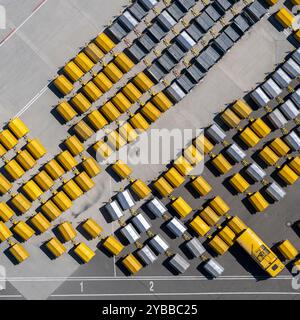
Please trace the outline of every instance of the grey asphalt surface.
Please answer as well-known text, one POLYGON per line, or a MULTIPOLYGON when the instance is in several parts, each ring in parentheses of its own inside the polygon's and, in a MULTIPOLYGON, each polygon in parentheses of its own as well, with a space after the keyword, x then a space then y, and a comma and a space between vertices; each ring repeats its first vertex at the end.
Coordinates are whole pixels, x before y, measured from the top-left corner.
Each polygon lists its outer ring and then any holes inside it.
MULTIPOLYGON (((173 239, 166 234, 161 220, 152 220, 153 230, 163 235, 171 244, 172 251, 185 255, 192 265, 184 276, 174 276, 165 263, 166 257, 161 255, 155 265, 144 269, 135 277, 127 277, 119 267, 119 258, 113 259, 100 250, 88 265, 81 265, 68 254, 57 261, 50 260, 40 248, 41 243, 54 235, 50 231, 26 244, 31 256, 25 264, 14 266, 5 255, 1 255, 0 263, 6 267, 8 280, 5 290, 0 292, 0 298, 33 299, 128 299, 167 299, 228 299, 235 298, 274 299, 279 298, 298 299, 298 292, 291 287, 291 273, 287 269, 276 279, 263 279, 263 274, 246 254, 235 248, 217 260, 225 267, 224 276, 213 282, 203 275, 200 260, 190 259, 182 245, 184 239, 173 239)), ((48 1, 44 3, 28 0, 20 6, 18 1, 0 1, 7 8, 8 30, 0 31, 0 41, 15 28, 22 27, 0 46, 0 118, 7 120, 23 109, 22 118, 31 129, 31 135, 39 137, 48 150, 45 162, 59 152, 58 144, 67 136, 68 126, 62 126, 50 112, 59 100, 46 86, 55 76, 58 69, 79 51, 82 46, 99 33, 110 18, 118 13, 125 1, 110 1, 88 0, 48 1)), ((157 129, 190 128, 195 129, 207 126, 222 108, 255 87, 285 56, 293 47, 286 39, 287 34, 277 31, 265 17, 209 73, 202 84, 195 88, 185 99, 152 126, 157 129)), ((285 199, 273 205, 263 214, 251 214, 240 196, 233 196, 223 183, 224 177, 217 177, 206 167, 204 175, 214 188, 212 196, 219 194, 229 203, 232 215, 237 214, 271 246, 287 237, 300 249, 300 239, 294 230, 286 224, 298 220, 299 196, 299 183, 289 188, 285 199)), ((78 223, 88 217, 93 217, 103 226, 107 234, 119 227, 115 224, 108 224, 98 209, 125 184, 117 182, 104 170, 96 180, 96 188, 76 202, 74 209, 58 222, 69 219, 78 223)), ((149 181, 155 179, 166 165, 134 166, 134 176, 149 181)), ((196 210, 206 199, 194 198, 185 186, 176 191, 174 195, 182 195, 196 210)), ((96 248, 98 241, 88 241, 90 246, 96 248)), ((127 246, 126 252, 134 251, 134 246, 127 246)), ((1 244, 0 249, 5 249, 7 245, 1 244)), ((78 237, 87 243, 83 235, 78 237)))

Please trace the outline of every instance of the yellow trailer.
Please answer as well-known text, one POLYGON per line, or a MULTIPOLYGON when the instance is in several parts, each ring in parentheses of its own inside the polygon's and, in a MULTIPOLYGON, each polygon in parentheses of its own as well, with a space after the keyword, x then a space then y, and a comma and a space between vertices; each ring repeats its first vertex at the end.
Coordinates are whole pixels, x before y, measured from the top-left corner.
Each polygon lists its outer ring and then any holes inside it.
POLYGON ((229 128, 235 128, 240 124, 241 120, 230 108, 228 108, 222 113, 221 117, 222 119, 229 128))
POLYGON ((103 72, 99 72, 93 79, 93 81, 102 92, 104 93, 110 90, 113 86, 113 83, 103 72))
POLYGON ((258 137, 254 131, 253 131, 248 127, 243 131, 241 132, 239 136, 242 141, 249 147, 251 147, 251 148, 255 146, 260 142, 260 138, 258 137))
POLYGON ((184 150, 184 156, 191 164, 191 165, 195 166, 199 164, 200 162, 204 160, 204 158, 203 156, 194 145, 192 145, 190 146, 184 150))
POLYGON ((154 84, 149 77, 147 77, 143 71, 133 78, 133 82, 136 87, 142 92, 146 92, 154 86, 154 84))
POLYGON ((88 218, 82 225, 83 229, 88 233, 90 237, 94 239, 98 237, 102 232, 103 230, 99 225, 94 219, 88 218))
POLYGON ((146 183, 139 179, 137 179, 132 183, 130 187, 135 194, 141 199, 143 199, 147 197, 151 194, 151 190, 147 185, 146 183))
POLYGON ((84 146, 80 141, 75 135, 74 135, 65 140, 65 144, 67 148, 71 153, 74 156, 76 156, 83 152, 85 150, 84 146))
POLYGON ((237 173, 231 177, 229 181, 230 183, 238 193, 242 193, 246 191, 250 186, 250 185, 243 177, 240 173, 237 173))
POLYGON ((47 191, 54 186, 54 181, 50 176, 45 170, 43 170, 37 174, 34 178, 34 180, 43 191, 47 191))
POLYGON ((110 145, 114 150, 118 150, 123 147, 123 146, 127 144, 126 140, 122 138, 122 136, 115 130, 111 132, 107 135, 107 140, 110 145))
POLYGON ((75 247, 74 251, 79 258, 85 263, 87 263, 95 256, 95 252, 89 248, 86 244, 82 242, 75 247))
POLYGON ((56 109, 60 116, 67 122, 68 122, 75 118, 78 114, 74 109, 68 102, 64 101, 58 105, 56 109))
POLYGON ((241 235, 237 236, 236 242, 253 258, 256 263, 272 277, 276 277, 284 268, 284 266, 278 258, 264 242, 249 228, 245 229, 247 230, 242 231, 241 235))
POLYGON ((74 61, 69 61, 71 62, 67 63, 63 70, 64 74, 73 82, 77 82, 78 80, 84 76, 84 72, 76 65, 74 61))
POLYGON ((77 232, 76 231, 72 225, 71 222, 67 221, 62 223, 58 226, 58 231, 59 231, 63 238, 66 242, 73 240, 77 236, 77 232))
POLYGON ((26 144, 26 148, 34 158, 35 159, 37 160, 43 157, 46 153, 47 152, 45 148, 42 144, 39 139, 35 138, 36 139, 28 140, 28 143, 26 144))
POLYGON ((4 146, 0 143, 0 157, 4 156, 7 152, 7 151, 4 146))
POLYGON ((172 167, 164 174, 164 178, 175 188, 177 188, 185 182, 185 178, 173 167, 172 167))
POLYGON ((8 125, 10 131, 14 134, 17 139, 20 139, 29 133, 29 129, 28 128, 20 118, 15 118, 11 120, 8 125))
POLYGON ((278 171, 278 174, 283 181, 288 185, 292 185, 298 180, 299 176, 286 164, 278 171))
POLYGON ((236 237, 236 235, 231 229, 229 226, 225 226, 225 227, 221 229, 218 233, 218 235, 230 248, 233 245, 236 237))
POLYGON ((64 96, 68 95, 74 88, 74 86, 64 75, 60 75, 54 80, 54 84, 55 86, 59 91, 64 96))
POLYGON ((70 101, 71 103, 80 114, 82 114, 89 110, 92 104, 91 103, 82 93, 77 93, 70 101))
POLYGON ((218 235, 215 235, 208 243, 208 244, 218 255, 222 255, 226 253, 228 251, 229 247, 218 235))
POLYGON ((188 175, 193 169, 192 165, 186 160, 184 156, 181 156, 175 160, 174 163, 174 167, 184 176, 188 175))
POLYGON ((191 184, 196 191, 202 196, 204 196, 208 194, 212 189, 212 186, 201 176, 199 176, 193 180, 191 184))
POLYGON ((84 170, 83 172, 79 173, 74 179, 75 181, 82 190, 83 192, 87 192, 93 188, 95 184, 94 182, 84 170))
POLYGON ((291 3, 294 5, 300 5, 300 1, 298 0, 291 0, 291 3))
POLYGON ((114 164, 113 163, 112 168, 117 174, 121 179, 124 179, 128 177, 132 174, 132 169, 126 164, 121 160, 119 160, 114 164))
POLYGON ((82 166, 83 166, 85 172, 92 178, 96 176, 101 173, 101 168, 94 158, 90 157, 86 158, 84 158, 82 162, 82 166))
POLYGON ((289 167, 298 175, 300 175, 300 157, 298 156, 297 156, 293 158, 288 164, 289 167))
POLYGON ((170 195, 174 190, 174 189, 168 182, 164 177, 161 177, 153 183, 153 187, 157 190, 162 197, 166 197, 170 195))
POLYGON ((138 259, 131 253, 130 252, 122 261, 122 263, 131 274, 135 274, 143 268, 142 264, 138 261, 138 259))
POLYGON ((245 102, 241 100, 237 100, 232 106, 231 108, 240 118, 245 119, 249 117, 253 111, 251 107, 245 102))
POLYGON ((59 192, 57 192, 52 198, 52 200, 61 211, 64 212, 71 208, 73 204, 71 199, 64 193, 66 192, 61 191, 59 192))
POLYGON ((9 249, 10 252, 17 261, 18 263, 22 263, 23 262, 28 258, 29 258, 29 254, 23 246, 19 243, 15 243, 14 245, 13 243, 9 249))
POLYGON ((250 126, 251 128, 256 134, 259 138, 264 138, 271 133, 272 130, 271 129, 261 118, 257 118, 250 126))
POLYGON ((238 235, 242 232, 247 229, 247 227, 244 223, 238 216, 235 216, 231 218, 227 224, 228 227, 237 235, 238 235))
POLYGON ((164 112, 168 110, 173 104, 169 98, 162 92, 160 92, 151 99, 151 102, 162 112, 164 112))
POLYGON ((183 198, 179 196, 171 204, 172 207, 181 218, 184 218, 190 214, 193 210, 190 206, 183 198))
POLYGON ((55 237, 54 237, 50 239, 46 244, 47 249, 52 253, 55 258, 57 258, 63 255, 67 250, 63 244, 55 237))
POLYGON ((78 163, 76 159, 72 156, 70 152, 66 150, 66 151, 61 152, 57 157, 58 162, 59 162, 66 171, 69 171, 75 168, 78 163))
POLYGON ((228 204, 219 196, 216 196, 211 202, 210 200, 209 206, 220 216, 222 216, 229 212, 230 208, 228 204))
POLYGON ((91 127, 83 120, 81 120, 73 128, 77 136, 83 141, 85 141, 89 139, 95 133, 91 127))
POLYGON ((103 141, 104 140, 100 140, 94 144, 93 147, 93 148, 97 154, 98 155, 99 155, 104 159, 108 158, 113 152, 113 151, 108 144, 103 141))
POLYGON ((121 113, 123 113, 130 109, 130 108, 132 105, 132 104, 126 96, 121 92, 119 92, 112 98, 112 102, 118 109, 121 113))
POLYGON ((130 71, 135 65, 133 61, 124 53, 123 52, 118 54, 117 54, 115 58, 114 62, 122 72, 126 73, 130 71))
POLYGON ((59 217, 62 213, 62 212, 58 207, 52 200, 49 200, 41 206, 41 209, 44 214, 52 221, 53 221, 59 217))
POLYGON ((289 240, 285 240, 279 244, 278 249, 283 256, 286 260, 291 260, 295 259, 298 255, 298 251, 297 250, 289 240))
POLYGON ((274 139, 269 145, 269 146, 277 155, 277 156, 281 157, 285 156, 290 152, 290 148, 289 147, 282 139, 278 137, 279 138, 274 139))
POLYGON ((1 221, 0 222, 0 241, 3 242, 7 240, 12 237, 13 234, 12 233, 8 227, 1 221))
POLYGON ((291 27, 294 21, 295 17, 292 13, 287 10, 286 8, 282 7, 275 15, 276 20, 285 28, 287 28, 291 27))
POLYGON ((135 130, 130 124, 130 123, 127 122, 121 126, 118 130, 119 134, 129 143, 133 142, 134 141, 138 138, 138 134, 135 130))
POLYGON ((108 250, 111 254, 116 256, 116 255, 120 254, 124 247, 114 236, 110 235, 111 236, 107 237, 103 243, 104 248, 108 250))
POLYGON ((205 137, 203 133, 197 137, 193 142, 193 144, 200 152, 201 153, 205 155, 209 153, 213 150, 214 146, 212 142, 206 137, 205 137))
POLYGON ((143 94, 142 93, 133 83, 129 83, 122 89, 122 93, 133 103, 134 103, 139 99, 141 98, 143 94))
POLYGON ((0 192, 3 196, 6 193, 12 188, 12 184, 0 173, 0 192))
POLYGON ((9 131, 11 130, 6 129, 1 132, 0 133, 0 141, 3 146, 8 150, 10 150, 14 148, 18 143, 18 141, 16 137, 9 131))
POLYGON ((4 202, 0 202, 0 217, 4 223, 5 222, 6 222, 11 219, 14 215, 15 214, 13 210, 4 202))
POLYGON ((105 74, 113 83, 117 83, 123 76, 123 74, 121 70, 112 62, 111 61, 103 70, 103 71, 105 74))
POLYGON ((43 192, 39 186, 33 181, 35 180, 30 180, 25 184, 23 185, 22 189, 32 202, 38 199, 43 193, 43 192))
POLYGON ((17 221, 19 222, 14 222, 14 225, 12 229, 13 231, 14 232, 25 241, 29 240, 35 233, 35 232, 28 224, 23 221, 17 221))
POLYGON ((47 231, 51 226, 51 224, 42 213, 38 213, 30 220, 33 226, 41 233, 43 233, 47 231))
POLYGON ((135 129, 140 133, 148 130, 150 126, 148 122, 146 120, 139 111, 138 113, 131 117, 129 121, 130 123, 133 127, 135 129))
POLYGON ((83 86, 82 90, 86 97, 92 102, 94 102, 98 100, 103 94, 103 93, 94 82, 90 81, 85 85, 83 86))
POLYGON ((225 174, 231 170, 232 168, 232 166, 226 158, 221 154, 219 154, 219 155, 214 158, 213 157, 212 163, 219 172, 221 174, 225 174))
POLYGON ((201 216, 196 216, 189 224, 194 231, 199 235, 202 237, 203 237, 210 231, 210 227, 209 226, 204 220, 199 217, 201 216))
POLYGON ((62 186, 63 190, 72 201, 73 199, 73 201, 77 199, 84 194, 83 193, 83 192, 73 179, 71 179, 62 186))
POLYGON ((121 114, 119 111, 112 102, 111 103, 110 101, 106 103, 99 109, 101 112, 106 118, 108 120, 111 122, 112 122, 118 119, 121 115, 121 114))
POLYGON ((27 171, 31 169, 35 166, 36 162, 36 161, 27 150, 22 150, 24 151, 18 151, 16 158, 15 158, 17 161, 22 167, 25 171, 27 171))
POLYGON ((44 167, 44 168, 49 175, 50 175, 53 180, 57 180, 58 179, 63 175, 65 174, 65 171, 58 162, 54 159, 51 159, 44 167))
POLYGON ((26 213, 30 208, 31 208, 32 204, 23 194, 20 193, 16 195, 11 199, 11 204, 22 214, 26 213))
POLYGON ((278 155, 273 151, 272 150, 270 147, 266 146, 259 152, 259 156, 267 165, 272 166, 276 164, 279 160, 280 159, 278 155))
POLYGON ((199 215, 208 225, 212 227, 213 226, 220 220, 220 216, 209 206, 208 206, 200 212, 199 215))
POLYGON ((147 102, 144 107, 142 107, 140 111, 145 118, 150 122, 154 122, 158 119, 160 118, 161 114, 160 110, 154 106, 154 104, 150 102, 147 102))
POLYGON ((257 212, 262 212, 264 211, 268 208, 269 204, 265 198, 262 195, 258 190, 257 192, 256 192, 249 196, 249 198, 248 198, 250 202, 257 212))
POLYGON ((95 43, 91 42, 91 43, 87 45, 84 49, 84 53, 95 63, 99 62, 104 56, 104 54, 103 52, 95 43))
POLYGON ((98 35, 94 42, 95 42, 98 47, 104 52, 106 53, 112 50, 116 45, 105 33, 102 33, 98 35))
POLYGON ((100 130, 108 124, 108 122, 105 118, 98 110, 95 110, 88 114, 87 118, 89 122, 96 131, 100 130))
POLYGON ((83 52, 80 52, 74 59, 74 61, 79 68, 85 73, 89 72, 93 67, 94 65, 93 61, 83 52))
POLYGON ((5 166, 4 167, 5 170, 10 176, 13 180, 17 180, 22 177, 25 173, 25 172, 22 168, 17 162, 15 159, 10 160, 12 161, 7 162, 5 166))

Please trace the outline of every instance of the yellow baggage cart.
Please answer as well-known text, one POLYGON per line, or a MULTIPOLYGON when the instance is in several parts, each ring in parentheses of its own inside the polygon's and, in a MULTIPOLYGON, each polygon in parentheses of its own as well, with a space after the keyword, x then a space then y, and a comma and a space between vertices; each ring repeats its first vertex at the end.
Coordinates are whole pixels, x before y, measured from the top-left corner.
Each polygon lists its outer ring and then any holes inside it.
POLYGON ((112 168, 117 175, 122 179, 124 179, 128 177, 132 174, 132 169, 126 164, 121 160, 119 160, 114 164, 113 163, 112 168))
POLYGON ((200 153, 205 155, 209 153, 213 150, 214 146, 212 142, 206 137, 205 138, 204 134, 200 134, 193 142, 193 145, 198 149, 200 153))
POLYGON ((61 152, 57 157, 58 162, 59 162, 66 171, 69 171, 75 168, 78 163, 76 159, 72 156, 70 152, 66 150, 66 151, 61 152))
POLYGON ((247 229, 247 227, 243 221, 237 216, 235 216, 231 218, 227 224, 228 227, 237 235, 238 235, 242 232, 247 229))
POLYGON ((203 156, 197 149, 194 145, 192 145, 190 146, 184 150, 184 157, 194 166, 198 165, 200 162, 204 160, 204 158, 203 156))
POLYGON ((256 192, 249 196, 249 200, 250 202, 257 212, 262 212, 266 210, 268 208, 269 204, 265 198, 262 195, 258 190, 257 192, 256 192))
POLYGON ((51 224, 42 213, 38 213, 30 220, 33 226, 41 233, 43 233, 47 231, 51 226, 51 224))
POLYGON ((251 147, 251 148, 255 146, 260 142, 260 138, 248 127, 243 131, 241 132, 239 136, 242 141, 249 147, 251 147))
POLYGON ((289 240, 285 240, 279 244, 278 249, 283 256, 286 260, 291 260, 295 259, 298 255, 298 251, 289 240))
POLYGON ((73 199, 73 201, 77 199, 81 196, 83 195, 83 191, 81 189, 76 183, 73 179, 71 179, 62 186, 63 190, 72 201, 73 199))
POLYGON ((112 102, 118 109, 121 113, 123 113, 130 109, 130 108, 132 105, 132 104, 126 96, 121 92, 119 92, 112 98, 112 102))
POLYGON ((184 176, 188 175, 193 169, 192 165, 186 160, 184 156, 181 156, 175 160, 174 163, 174 167, 184 176))
POLYGON ((79 258, 85 263, 87 263, 95 256, 95 252, 89 248, 86 244, 82 242, 75 247, 74 251, 79 258))
POLYGON ((112 50, 116 45, 105 33, 102 33, 98 35, 94 42, 95 42, 98 47, 104 52, 106 53, 112 50))
POLYGON ((23 262, 27 259, 29 258, 29 254, 23 246, 19 243, 15 243, 14 245, 13 243, 9 249, 10 252, 17 261, 18 263, 22 263, 23 262))
POLYGON ((103 72, 99 72, 93 79, 93 81, 102 92, 104 93, 110 90, 113 86, 113 83, 103 72))
POLYGON ((62 212, 59 208, 52 200, 48 200, 48 201, 44 203, 41 207, 42 212, 52 221, 53 221, 59 217, 62 213, 62 212))
POLYGON ((89 175, 90 178, 92 178, 96 176, 101 173, 101 168, 94 158, 90 157, 86 158, 84 158, 82 162, 83 167, 85 172, 89 175))
POLYGON ((201 216, 196 216, 189 224, 194 231, 199 235, 202 237, 203 237, 210 231, 210 227, 209 226, 204 220, 199 217, 201 216))
POLYGON ((113 83, 117 83, 123 76, 123 74, 121 70, 112 62, 111 61, 103 70, 103 71, 105 74, 113 83))
POLYGON ((115 58, 114 62, 122 72, 126 73, 130 71, 135 65, 133 61, 124 53, 123 52, 118 54, 117 54, 115 58))
POLYGON ((144 72, 142 72, 133 78, 133 82, 136 87, 142 92, 146 92, 154 86, 154 84, 149 77, 146 76, 144 72))
POLYGON ((243 177, 240 173, 237 173, 231 177, 229 181, 230 183, 238 193, 242 193, 246 191, 250 186, 250 185, 243 177))
POLYGON ((249 117, 253 111, 251 107, 245 102, 241 100, 237 100, 232 106, 231 108, 240 118, 245 119, 249 117))
POLYGON ((17 180, 22 177, 25 173, 25 172, 21 166, 19 165, 15 159, 13 159, 6 163, 6 164, 4 167, 5 170, 10 176, 13 180, 17 180))
POLYGON ((84 49, 84 53, 95 63, 99 62, 104 56, 104 54, 103 52, 95 43, 91 42, 91 43, 87 45, 84 49))
POLYGON ((142 97, 142 93, 133 83, 129 83, 122 89, 122 93, 133 103, 134 103, 139 99, 142 97))
POLYGON ((12 229, 14 233, 15 233, 25 241, 29 240, 35 233, 35 232, 28 224, 23 221, 17 221, 19 222, 14 222, 14 225, 12 229))
POLYGON ((50 176, 45 170, 42 170, 41 172, 37 174, 34 178, 34 180, 43 191, 47 191, 54 186, 54 181, 50 176))
POLYGON ((38 199, 43 193, 43 192, 39 186, 33 181, 35 180, 30 180, 25 184, 23 185, 22 189, 32 202, 38 199))
POLYGON ((63 175, 65 174, 65 171, 58 162, 54 159, 51 159, 44 167, 44 168, 49 175, 50 175, 53 180, 57 180, 58 179, 63 175))
POLYGON ((225 174, 231 170, 232 168, 232 166, 226 158, 221 154, 219 154, 219 155, 214 158, 213 157, 212 163, 217 170, 218 170, 220 174, 225 174))
POLYGON ((8 227, 6 226, 4 222, 0 221, 0 241, 3 242, 7 240, 12 237, 13 234, 12 233, 8 227))
POLYGON ((108 120, 111 122, 115 121, 116 120, 122 115, 112 102, 110 102, 110 101, 105 104, 99 109, 101 112, 106 118, 108 120))
POLYGON ((100 112, 99 110, 95 110, 88 114, 87 118, 89 122, 96 131, 100 130, 108 124, 108 122, 105 118, 100 112))
POLYGON ((183 198, 179 196, 179 197, 176 198, 171 204, 172 207, 181 218, 184 218, 190 214, 193 210, 190 206, 183 198))
POLYGON ((98 155, 99 155, 104 159, 108 158, 113 152, 113 151, 109 145, 102 140, 100 140, 94 144, 93 147, 93 148, 97 154, 98 155))
POLYGON ((22 214, 26 213, 30 208, 31 208, 32 204, 23 194, 20 193, 12 197, 11 202, 12 205, 22 214))
POLYGON ((212 227, 213 226, 220 220, 220 216, 209 206, 208 206, 200 212, 199 215, 208 225, 212 227))
POLYGON ((236 237, 236 234, 232 231, 230 227, 226 226, 225 227, 221 229, 218 233, 218 235, 230 248, 233 245, 236 237))
POLYGON ((269 145, 269 146, 272 150, 274 152, 278 155, 277 156, 281 157, 285 156, 290 152, 290 148, 289 147, 282 139, 278 137, 279 138, 274 139, 269 145))
POLYGON ((82 140, 82 141, 86 141, 87 140, 95 133, 91 127, 83 120, 81 120, 73 128, 78 138, 82 140))
POLYGON ((133 142, 134 141, 138 138, 138 134, 135 130, 130 124, 131 123, 126 122, 125 124, 121 126, 118 130, 119 134, 129 143, 133 142))
POLYGON ((103 243, 104 248, 108 250, 111 254, 116 256, 117 255, 121 253, 124 248, 124 247, 114 236, 110 235, 111 236, 107 237, 103 243))
POLYGON ((86 85, 83 86, 82 90, 86 97, 92 102, 94 102, 98 100, 103 94, 103 93, 93 81, 91 81, 86 84, 86 85))
POLYGON ((27 142, 26 148, 34 158, 35 159, 37 160, 43 157, 46 153, 47 152, 45 148, 42 144, 39 139, 31 139, 33 140, 28 140, 28 144, 27 142))
POLYGON ((142 269, 143 266, 142 265, 138 260, 133 254, 128 254, 122 261, 122 263, 131 274, 135 274, 142 269))
POLYGON ((259 153, 260 158, 268 165, 271 166, 275 165, 279 160, 279 158, 277 154, 273 151, 272 150, 272 149, 267 146, 263 148, 259 153))
POLYGON ((130 123, 133 127, 135 129, 140 133, 148 130, 150 126, 146 119, 142 116, 142 114, 138 112, 138 113, 131 117, 129 121, 130 123))
POLYGON ((143 199, 147 197, 151 194, 151 190, 146 184, 146 183, 139 179, 137 179, 132 183, 130 187, 135 194, 141 199, 143 199))
POLYGON ((175 188, 177 188, 185 182, 185 178, 173 167, 172 167, 164 174, 164 178, 175 188))
POLYGON ((80 114, 82 114, 89 110, 92 104, 91 103, 82 93, 77 93, 70 101, 71 103, 80 114))
POLYGON ((222 216, 229 212, 230 208, 228 204, 219 196, 216 196, 211 202, 210 200, 209 206, 220 216, 222 216))
POLYGON ((168 110, 173 104, 169 98, 162 92, 161 92, 157 94, 151 99, 151 102, 162 112, 164 112, 168 110))
POLYGON ((58 105, 56 109, 60 116, 67 122, 68 122, 75 118, 78 114, 74 109, 68 102, 64 101, 58 105))
POLYGON ((8 125, 10 131, 14 134, 17 139, 20 139, 29 133, 29 129, 28 128, 20 118, 15 118, 11 120, 8 125))
POLYGON ((14 212, 5 202, 0 202, 0 217, 4 223, 5 222, 6 222, 13 217, 15 213, 14 212))
POLYGON ((74 86, 64 75, 60 75, 54 80, 54 84, 55 86, 59 91, 64 96, 68 95, 74 88, 74 86))
POLYGON ((99 225, 94 219, 88 218, 82 225, 83 229, 88 233, 90 237, 94 239, 98 237, 102 232, 103 230, 99 225))
POLYGON ((52 198, 52 200, 61 211, 64 212, 71 208, 73 204, 71 199, 64 193, 66 192, 61 191, 59 192, 57 192, 52 198))
POLYGON ((83 172, 79 173, 74 179, 83 192, 87 192, 93 188, 95 184, 94 182, 84 170, 83 172))
POLYGON ((143 116, 150 122, 154 122, 158 119, 160 118, 161 114, 160 110, 154 106, 154 104, 150 102, 147 102, 144 107, 140 110, 143 116))
POLYGON ((241 120, 230 108, 228 108, 222 113, 221 117, 222 119, 229 128, 235 128, 240 124, 241 120))
POLYGON ((289 167, 298 175, 300 175, 300 157, 298 156, 297 156, 293 158, 288 164, 289 167))
POLYGON ((1 143, 0 146, 0 157, 4 156, 7 152, 7 151, 3 145, 1 143))
POLYGON ((218 255, 222 255, 226 253, 228 251, 229 247, 218 235, 215 235, 208 243, 208 244, 218 255))
POLYGON ((57 258, 63 255, 67 250, 63 244, 55 237, 54 237, 50 239, 46 244, 47 249, 52 253, 55 258, 57 258))
POLYGON ((0 173, 0 192, 3 196, 6 193, 12 188, 12 184, 0 173))
POLYGON ((10 150, 14 148, 18 143, 18 141, 16 137, 7 129, 6 129, 1 132, 0 133, 0 141, 3 146, 8 150, 10 150))
POLYGON ((65 140, 65 144, 67 148, 71 153, 74 156, 76 156, 83 152, 85 150, 84 146, 80 141, 75 135, 74 135, 65 140))
POLYGON ((284 7, 277 11, 277 13, 275 15, 276 20, 285 28, 287 28, 291 27, 293 23, 295 18, 294 15, 285 8, 284 7))
POLYGON ((201 195, 199 196, 204 196, 208 194, 212 189, 212 186, 201 176, 196 177, 198 178, 193 179, 193 180, 191 184, 196 191, 201 195))
POLYGON ((123 139, 121 135, 115 130, 111 132, 107 135, 107 140, 110 145, 114 150, 118 150, 123 147, 127 143, 125 139, 123 139))
POLYGON ((264 138, 271 133, 272 130, 271 129, 261 118, 257 118, 250 126, 251 128, 256 134, 259 138, 264 138))
POLYGON ((153 187, 157 190, 162 197, 166 197, 170 195, 174 190, 174 189, 168 182, 164 177, 161 177, 153 183, 153 187))
POLYGON ((80 52, 74 59, 74 61, 79 68, 85 73, 89 72, 93 67, 94 65, 93 61, 83 52, 80 52))
POLYGON ((77 232, 76 231, 72 225, 69 221, 68 221, 61 223, 58 227, 58 231, 59 231, 63 238, 66 242, 73 240, 77 236, 77 232))
POLYGON ((21 150, 23 151, 18 151, 16 158, 15 158, 17 161, 22 167, 25 171, 27 171, 31 169, 35 166, 36 162, 36 161, 27 150, 21 150))
POLYGON ((286 164, 278 171, 278 174, 283 181, 288 185, 292 185, 298 180, 299 176, 286 164))
POLYGON ((84 72, 76 65, 74 61, 70 61, 70 62, 66 64, 66 65, 63 69, 64 74, 73 82, 77 82, 78 80, 84 76, 84 72))

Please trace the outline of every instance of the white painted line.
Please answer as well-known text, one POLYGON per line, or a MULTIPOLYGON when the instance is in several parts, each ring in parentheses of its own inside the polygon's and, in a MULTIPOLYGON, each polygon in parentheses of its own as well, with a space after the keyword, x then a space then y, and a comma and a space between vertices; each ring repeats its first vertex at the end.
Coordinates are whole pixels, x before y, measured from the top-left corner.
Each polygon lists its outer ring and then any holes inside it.
POLYGON ((212 295, 300 295, 300 292, 261 292, 257 291, 259 292, 198 292, 190 293, 186 292, 180 293, 179 292, 175 293, 167 293, 169 292, 163 293, 127 293, 115 294, 111 293, 97 294, 54 294, 50 296, 53 297, 97 297, 126 296, 126 297, 131 296, 189 296, 212 295))
POLYGON ((0 47, 1 47, 17 32, 21 29, 23 25, 33 17, 35 13, 36 13, 46 4, 48 0, 44 0, 43 2, 39 4, 25 20, 16 28, 1 42, 0 47))
POLYGON ((21 295, 0 295, 0 299, 3 298, 23 298, 23 296, 21 295))

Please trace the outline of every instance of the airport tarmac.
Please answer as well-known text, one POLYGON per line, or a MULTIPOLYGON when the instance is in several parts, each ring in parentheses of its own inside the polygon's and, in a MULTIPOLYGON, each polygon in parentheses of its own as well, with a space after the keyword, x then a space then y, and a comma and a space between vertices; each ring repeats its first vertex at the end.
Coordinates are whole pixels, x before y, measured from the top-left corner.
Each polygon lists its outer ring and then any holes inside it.
MULTIPOLYGON (((284 297, 290 299, 298 299, 298 292, 292 289, 290 273, 286 269, 278 279, 262 280, 262 273, 247 256, 236 249, 217 259, 225 268, 224 276, 216 281, 207 280, 202 274, 199 259, 189 260, 191 266, 186 275, 180 277, 174 276, 165 264, 166 257, 161 256, 155 265, 142 270, 137 277, 127 277, 119 267, 119 258, 111 258, 98 249, 95 258, 87 265, 81 265, 69 254, 56 261, 51 260, 39 246, 54 234, 50 231, 26 244, 31 256, 23 265, 14 266, 5 254, 0 256, 0 264, 6 267, 8 281, 6 290, 0 293, 0 298, 33 299, 65 299, 70 298, 87 299, 140 298, 171 299, 196 298, 223 299, 232 297, 271 298, 284 297)), ((3 41, 0 45, 0 89, 0 115, 4 122, 18 114, 31 129, 31 137, 38 137, 49 151, 43 162, 50 159, 60 151, 59 145, 66 137, 69 127, 61 125, 51 112, 59 99, 47 86, 55 76, 57 71, 89 41, 99 33, 112 17, 119 13, 126 1, 72 0, 39 2, 26 0, 21 7, 10 1, 0 1, 7 9, 9 31, 0 33, 3 41)), ((152 126, 156 129, 198 129, 209 125, 216 114, 229 103, 240 97, 263 81, 267 73, 271 72, 293 47, 286 39, 287 35, 277 30, 265 17, 211 70, 206 78, 183 100, 152 126)), ((239 196, 233 196, 209 170, 204 169, 209 181, 214 181, 214 194, 219 194, 229 201, 232 213, 241 216, 270 246, 287 237, 300 248, 300 239, 288 223, 298 221, 297 212, 300 202, 298 195, 299 183, 289 189, 286 198, 279 203, 271 206, 266 213, 253 215, 245 208, 239 196)), ((55 223, 70 219, 76 225, 88 217, 94 217, 108 234, 119 228, 117 223, 108 223, 99 209, 125 184, 117 181, 104 169, 100 176, 95 179, 96 187, 77 201, 73 209, 55 223)), ((166 167, 165 163, 157 165, 136 165, 132 176, 151 182, 166 167)), ((172 245, 173 251, 185 254, 182 250, 183 239, 173 239, 166 235, 161 221, 152 220, 153 230, 162 234, 172 245)), ((185 199, 196 209, 200 206, 199 199, 195 199, 185 188, 179 188, 174 195, 183 194, 185 199)), ((92 248, 96 248, 98 240, 88 242, 92 248)), ((134 251, 134 246, 128 246, 127 252, 134 251)), ((85 237, 79 233, 78 239, 86 241, 85 237)), ((35 212, 31 211, 22 218, 27 218, 35 212)), ((1 249, 7 245, 1 244, 1 249)))

